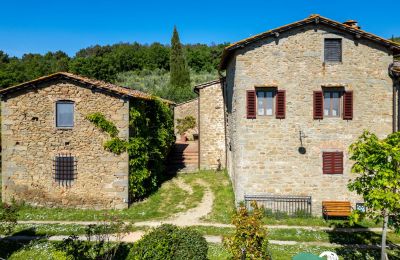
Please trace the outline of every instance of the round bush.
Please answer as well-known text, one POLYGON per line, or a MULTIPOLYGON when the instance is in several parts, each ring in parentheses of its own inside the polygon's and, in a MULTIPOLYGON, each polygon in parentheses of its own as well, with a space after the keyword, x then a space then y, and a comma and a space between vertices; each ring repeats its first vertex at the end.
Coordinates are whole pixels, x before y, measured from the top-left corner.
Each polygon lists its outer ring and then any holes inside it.
POLYGON ((173 225, 164 224, 145 235, 141 240, 134 244, 129 255, 129 259, 137 259, 168 260, 166 259, 183 260, 189 259, 198 260, 203 260, 207 259, 208 246, 206 240, 200 233, 189 228, 179 228, 173 225))

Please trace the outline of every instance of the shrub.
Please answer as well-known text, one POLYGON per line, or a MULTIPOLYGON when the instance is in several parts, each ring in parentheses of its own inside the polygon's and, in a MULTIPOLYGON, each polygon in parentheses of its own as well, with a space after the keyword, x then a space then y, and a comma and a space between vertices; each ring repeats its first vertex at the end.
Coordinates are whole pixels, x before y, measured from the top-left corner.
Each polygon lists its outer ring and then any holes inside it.
POLYGON ((192 116, 186 116, 185 118, 181 119, 177 119, 177 124, 176 128, 177 128, 179 134, 181 135, 185 134, 188 130, 194 128, 196 125, 196 119, 192 116))
POLYGON ((246 259, 258 259, 269 260, 271 258, 268 252, 268 247, 267 230, 262 225, 263 211, 258 206, 256 202, 252 202, 250 206, 254 209, 250 213, 243 204, 238 209, 232 220, 232 223, 236 228, 235 232, 232 237, 224 238, 224 246, 229 250, 233 257, 233 259, 243 259, 244 255, 246 259))
POLYGON ((11 234, 14 230, 17 223, 19 207, 14 203, 10 204, 3 204, 2 207, 0 215, 0 233, 3 234, 7 235, 11 234))
POLYGON ((129 257, 129 259, 146 260, 146 259, 163 260, 167 259, 182 260, 190 259, 199 260, 207 259, 208 246, 204 237, 199 233, 189 228, 179 228, 173 225, 165 224, 148 233, 132 247, 129 257))

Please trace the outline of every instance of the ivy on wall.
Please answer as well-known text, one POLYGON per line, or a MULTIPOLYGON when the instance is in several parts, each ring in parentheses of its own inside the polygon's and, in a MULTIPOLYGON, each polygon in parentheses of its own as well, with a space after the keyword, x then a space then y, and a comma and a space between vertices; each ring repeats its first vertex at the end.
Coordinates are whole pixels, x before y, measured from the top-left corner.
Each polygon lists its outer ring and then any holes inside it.
POLYGON ((97 127, 110 135, 111 139, 102 144, 106 150, 118 155, 127 152, 129 156, 129 192, 130 200, 134 201, 142 198, 155 189, 166 178, 165 171, 165 160, 174 142, 173 117, 172 112, 168 106, 158 99, 149 101, 137 100, 130 100, 129 123, 129 140, 125 140, 118 137, 118 129, 113 123, 109 121, 100 113, 87 114, 86 118, 97 127))

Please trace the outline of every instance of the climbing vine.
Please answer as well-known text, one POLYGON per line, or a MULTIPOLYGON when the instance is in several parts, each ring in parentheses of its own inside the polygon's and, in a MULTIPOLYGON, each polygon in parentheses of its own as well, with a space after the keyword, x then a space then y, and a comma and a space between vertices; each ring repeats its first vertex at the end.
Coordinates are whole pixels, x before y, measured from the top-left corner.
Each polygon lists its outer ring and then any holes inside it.
POLYGON ((174 142, 173 119, 172 111, 166 104, 158 100, 145 101, 141 100, 130 100, 129 140, 125 140, 118 137, 118 129, 113 123, 109 121, 100 113, 93 113, 85 117, 97 127, 110 135, 111 139, 106 141, 103 145, 106 150, 118 155, 127 152, 129 156, 129 195, 131 201, 137 200, 143 198, 150 192, 157 188, 160 183, 166 178, 165 171, 165 160, 174 142))

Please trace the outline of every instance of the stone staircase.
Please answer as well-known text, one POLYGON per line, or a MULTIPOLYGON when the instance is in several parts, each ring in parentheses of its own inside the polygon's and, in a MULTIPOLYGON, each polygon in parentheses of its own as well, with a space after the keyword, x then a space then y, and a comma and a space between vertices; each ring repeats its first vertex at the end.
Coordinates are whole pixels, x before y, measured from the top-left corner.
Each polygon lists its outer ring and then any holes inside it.
POLYGON ((198 141, 191 141, 183 142, 177 141, 174 146, 174 147, 169 156, 168 161, 167 168, 167 172, 171 174, 182 173, 187 173, 194 172, 198 170, 198 141))

